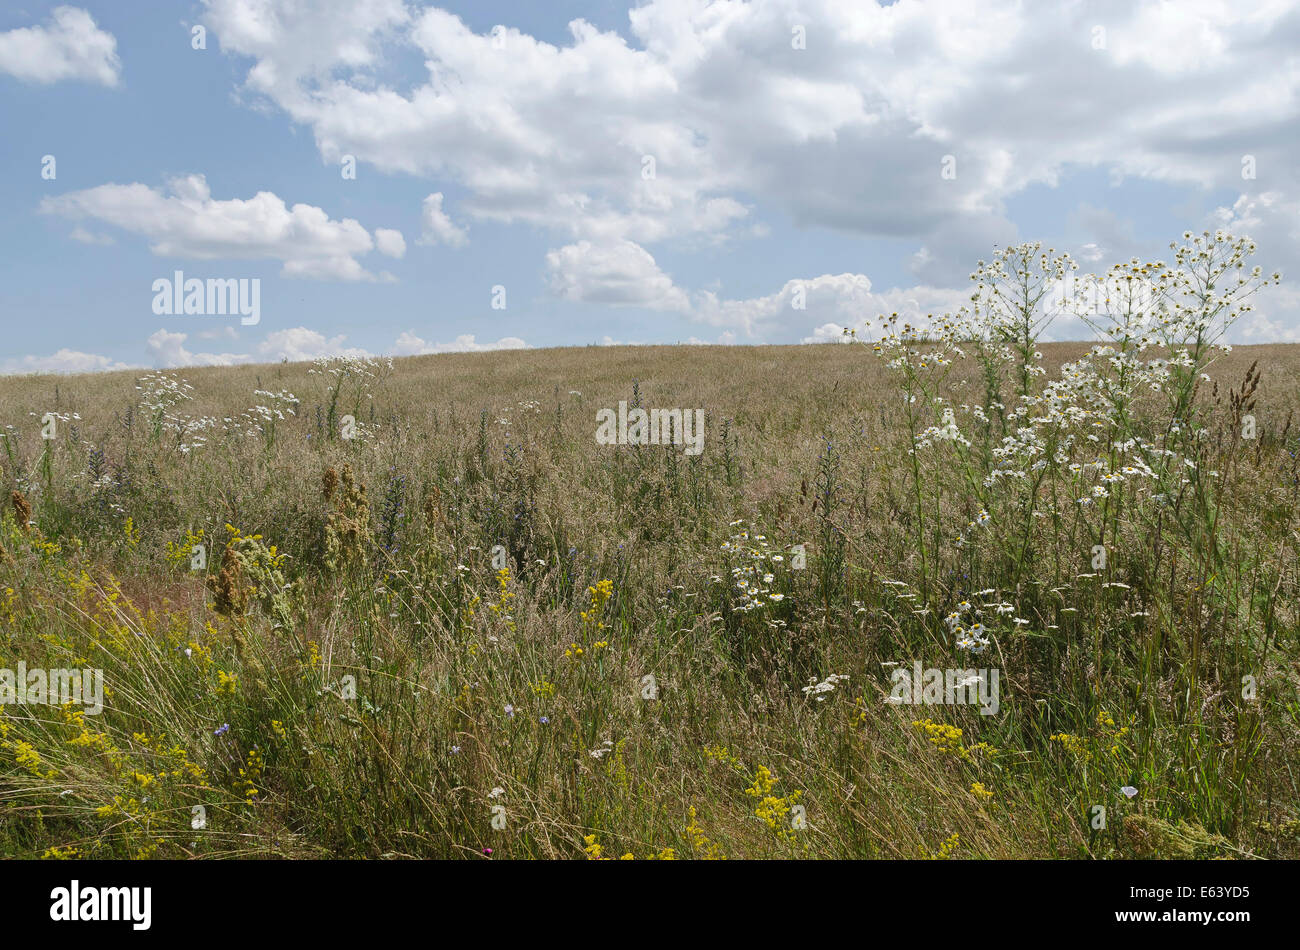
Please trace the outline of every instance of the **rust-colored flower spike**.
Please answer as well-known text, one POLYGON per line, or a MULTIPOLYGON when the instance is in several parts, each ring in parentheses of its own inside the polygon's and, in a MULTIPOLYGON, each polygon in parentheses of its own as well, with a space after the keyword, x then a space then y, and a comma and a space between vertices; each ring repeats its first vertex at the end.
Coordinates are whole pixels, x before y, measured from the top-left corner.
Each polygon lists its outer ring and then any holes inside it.
POLYGON ((339 479, 337 471, 332 466, 326 468, 323 474, 323 494, 326 501, 332 500, 334 493, 337 488, 339 483, 339 479))
POLYGON ((423 502, 423 511, 428 525, 433 526, 442 523, 441 499, 439 489, 435 486, 431 486, 423 502))
POLYGON ((240 564, 234 550, 228 546, 224 551, 221 570, 218 576, 207 578, 207 585, 214 596, 213 608, 219 614, 230 617, 243 615, 247 607, 247 594, 242 585, 242 573, 240 564))
POLYGON ((29 532, 32 513, 31 505, 19 491, 14 490, 11 495, 11 502, 19 527, 25 532, 29 532))

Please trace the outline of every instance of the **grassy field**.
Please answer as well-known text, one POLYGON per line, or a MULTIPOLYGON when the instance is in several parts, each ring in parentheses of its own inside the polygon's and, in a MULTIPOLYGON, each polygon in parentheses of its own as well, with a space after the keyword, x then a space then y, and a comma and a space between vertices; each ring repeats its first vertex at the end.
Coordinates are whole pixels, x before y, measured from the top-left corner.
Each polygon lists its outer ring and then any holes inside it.
POLYGON ((103 706, 0 704, 0 854, 19 857, 920 858, 1300 857, 1300 419, 1300 346, 1205 347, 1094 351, 1087 345, 911 339, 900 332, 889 346, 580 348, 97 375, 0 379, 0 668, 103 670, 103 706), (620 405, 703 410, 705 446, 599 444, 596 413, 620 405), (996 670, 995 708, 958 702, 899 703, 896 672, 996 670))

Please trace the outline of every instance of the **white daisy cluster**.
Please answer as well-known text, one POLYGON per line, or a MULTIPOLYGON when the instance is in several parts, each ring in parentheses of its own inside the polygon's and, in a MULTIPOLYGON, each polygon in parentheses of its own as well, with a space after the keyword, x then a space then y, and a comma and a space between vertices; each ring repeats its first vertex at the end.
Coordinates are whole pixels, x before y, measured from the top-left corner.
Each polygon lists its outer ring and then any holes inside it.
POLYGON ((990 645, 989 632, 980 619, 982 611, 980 607, 973 604, 968 600, 963 600, 945 618, 945 623, 958 648, 976 654, 982 653, 990 645))
POLYGON ((720 546, 730 559, 738 560, 731 568, 732 584, 739 593, 740 601, 736 609, 742 612, 759 611, 784 600, 784 594, 773 592, 772 586, 775 581, 775 570, 784 560, 784 555, 772 551, 764 535, 751 533, 745 528, 743 519, 730 524, 734 532, 729 539, 720 546))

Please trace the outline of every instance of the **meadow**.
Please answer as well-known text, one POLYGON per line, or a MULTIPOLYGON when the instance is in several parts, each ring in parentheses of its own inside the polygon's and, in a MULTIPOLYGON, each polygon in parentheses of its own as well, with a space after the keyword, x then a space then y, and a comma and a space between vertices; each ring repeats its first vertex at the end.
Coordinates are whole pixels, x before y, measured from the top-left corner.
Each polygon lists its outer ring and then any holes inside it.
POLYGON ((103 670, 103 712, 89 715, 82 704, 0 704, 0 855, 24 858, 1266 858, 1300 858, 1300 344, 1223 347, 1222 332, 1273 281, 1236 266, 1254 247, 1225 235, 1188 236, 1171 261, 1122 264, 1121 278, 1155 289, 1155 302, 1114 301, 1098 342, 1041 343, 1040 291, 1069 264, 1033 245, 1004 250, 974 272, 972 310, 914 329, 886 315, 872 338, 838 345, 597 347, 0 379, 0 668, 103 670), (703 411, 703 451, 597 440, 598 412, 636 407, 703 411), (898 673, 996 670, 997 708, 950 701, 899 702, 898 673))

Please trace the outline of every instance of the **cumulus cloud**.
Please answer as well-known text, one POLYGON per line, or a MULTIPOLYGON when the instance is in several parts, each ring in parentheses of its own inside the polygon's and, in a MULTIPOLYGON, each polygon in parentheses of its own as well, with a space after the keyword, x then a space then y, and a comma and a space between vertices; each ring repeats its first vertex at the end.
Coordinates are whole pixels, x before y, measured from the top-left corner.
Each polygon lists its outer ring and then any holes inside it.
POLYGON ((132 368, 132 364, 123 363, 102 355, 94 354, 63 348, 49 356, 40 356, 28 355, 16 358, 10 358, 0 361, 0 375, 40 373, 90 373, 132 368))
POLYGON ((190 366, 227 366, 248 361, 248 355, 233 354, 195 353, 186 349, 184 345, 188 338, 187 333, 171 332, 161 328, 147 339, 146 346, 154 366, 162 368, 174 368, 190 366))
MULTIPOLYGON (((204 260, 247 260, 270 259, 281 261, 283 276, 328 280, 376 280, 356 259, 375 249, 377 240, 355 219, 332 220, 322 208, 300 203, 289 207, 273 192, 258 192, 252 199, 213 199, 204 175, 193 174, 168 180, 166 190, 139 184, 108 184, 42 199, 40 211, 79 220, 89 218, 147 237, 155 255, 204 260)), ((382 240, 388 254, 396 250, 399 233, 387 230, 382 240)))
POLYGON ((474 334, 458 335, 454 341, 447 343, 429 343, 417 336, 411 331, 406 331, 399 336, 394 345, 392 356, 408 356, 441 353, 480 352, 510 349, 526 349, 527 345, 524 340, 516 337, 504 337, 495 342, 478 343, 474 334))
POLYGON ((327 337, 323 334, 303 326, 271 332, 256 346, 256 357, 262 361, 308 361, 320 358, 340 356, 364 358, 373 355, 364 349, 345 345, 346 336, 341 334, 333 337, 327 337))
POLYGON ((633 241, 619 241, 603 244, 582 241, 548 252, 546 259, 551 292, 562 299, 619 306, 634 306, 657 310, 686 312, 690 310, 688 295, 674 285, 672 279, 660 270, 652 255, 633 241))
POLYGON ((1258 249, 1251 261, 1259 264, 1265 273, 1282 272, 1282 282, 1252 299, 1253 310, 1242 318, 1235 328, 1234 338, 1247 343, 1300 342, 1300 288, 1296 283, 1297 275, 1288 276, 1286 264, 1300 258, 1300 198, 1270 189, 1254 195, 1241 194, 1230 207, 1220 207, 1213 212, 1206 223, 1208 229, 1223 228, 1239 236, 1249 237, 1257 243, 1258 249))
MULTIPOLYGON (((609 306, 632 307, 679 313, 696 322, 723 328, 725 338, 718 342, 734 343, 738 333, 751 340, 798 326, 813 330, 802 342, 822 342, 841 336, 844 327, 863 328, 880 313, 897 313, 915 321, 929 314, 956 312, 966 301, 969 292, 925 285, 874 293, 868 276, 849 273, 788 280, 773 294, 752 298, 727 299, 708 289, 691 294, 674 284, 645 249, 629 241, 600 244, 584 241, 549 252, 546 259, 551 292, 562 299, 609 306)), ((627 345, 606 336, 603 345, 627 345)))
POLYGON ((113 35, 99 28, 90 13, 83 9, 67 6, 55 8, 46 24, 0 32, 0 71, 25 81, 46 84, 68 79, 85 81, 111 87, 119 85, 121 64, 116 52, 116 40, 113 35))
POLYGON ((1045 19, 1032 4, 951 0, 884 5, 833 0, 769 0, 763 3, 651 0, 628 11, 627 37, 574 19, 567 42, 554 46, 514 29, 479 34, 446 10, 405 6, 396 0, 325 0, 309 8, 289 0, 205 0, 208 20, 226 50, 251 60, 243 88, 311 129, 322 155, 331 161, 348 152, 384 171, 454 180, 466 190, 459 207, 473 219, 529 223, 595 244, 628 240, 644 247, 675 238, 718 239, 755 231, 747 196, 758 195, 797 225, 917 241, 913 270, 921 284, 947 280, 1015 231, 1004 219, 1004 201, 1032 184, 1055 185, 1071 167, 1102 165, 1114 174, 1201 187, 1238 183, 1243 141, 1289 194, 1300 179, 1281 130, 1298 117, 1300 74, 1279 68, 1300 38, 1300 10, 1281 0, 1067 4, 1045 19), (408 44, 424 58, 428 75, 402 92, 376 78, 392 50, 408 44), (791 23, 805 27, 806 49, 791 44, 791 23), (1092 27, 1106 23, 1100 44, 1092 27))
POLYGON ((455 224, 443 210, 442 205, 444 197, 440 191, 427 195, 422 204, 422 235, 418 243, 425 245, 444 244, 454 247, 464 246, 468 240, 466 232, 455 224))
POLYGON ((374 231, 375 242, 379 252, 388 256, 396 258, 403 258, 406 252, 406 242, 401 232, 397 230, 379 228, 374 231))
MULTIPOLYGON (((248 363, 289 361, 298 362, 340 356, 364 358, 376 355, 361 347, 349 345, 345 335, 329 336, 304 326, 270 332, 248 352, 239 353, 191 351, 186 345, 191 335, 186 333, 159 329, 146 340, 146 350, 152 366, 169 369, 193 366, 227 366, 248 363)), ((472 334, 459 335, 452 342, 428 342, 411 331, 405 331, 379 355, 408 356, 441 353, 479 352, 527 348, 525 341, 516 337, 504 337, 496 341, 478 342, 472 334)), ((65 372, 85 372, 127 368, 129 364, 117 363, 106 358, 64 350, 50 358, 27 357, 0 363, 0 373, 56 371, 65 372)), ((205 331, 195 335, 203 340, 221 337, 236 339, 238 335, 227 328, 223 331, 205 331)))

